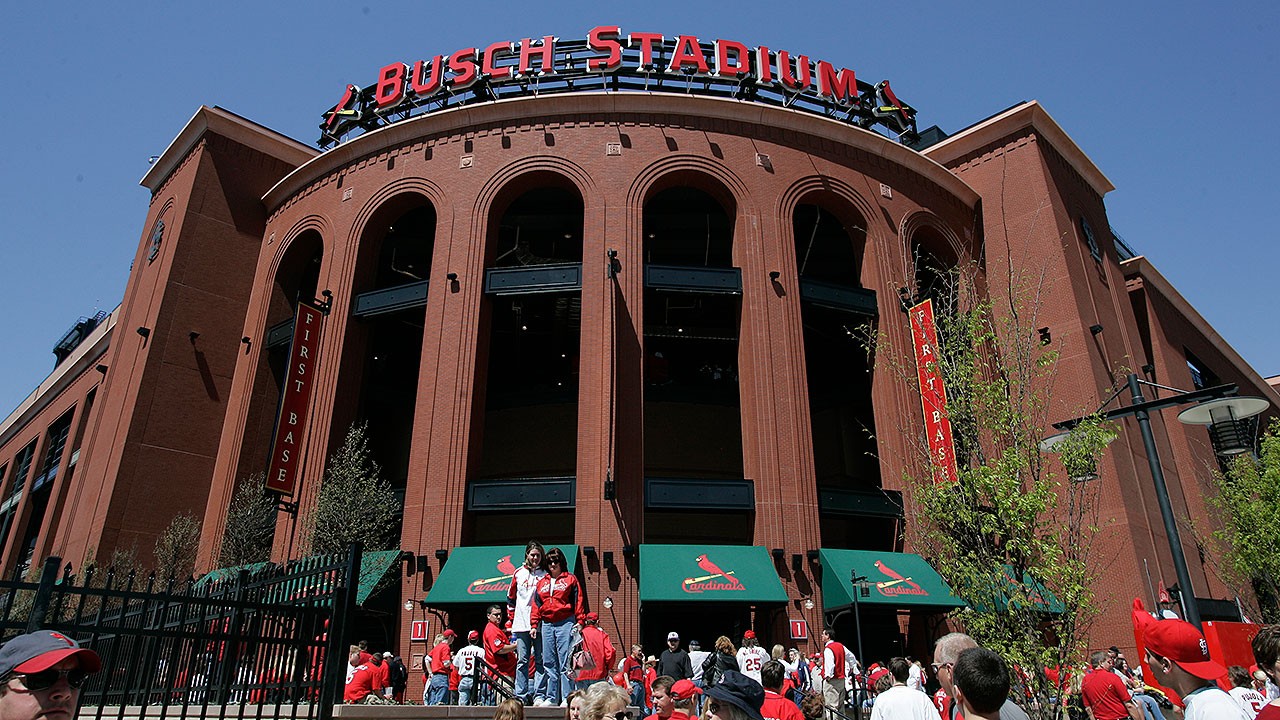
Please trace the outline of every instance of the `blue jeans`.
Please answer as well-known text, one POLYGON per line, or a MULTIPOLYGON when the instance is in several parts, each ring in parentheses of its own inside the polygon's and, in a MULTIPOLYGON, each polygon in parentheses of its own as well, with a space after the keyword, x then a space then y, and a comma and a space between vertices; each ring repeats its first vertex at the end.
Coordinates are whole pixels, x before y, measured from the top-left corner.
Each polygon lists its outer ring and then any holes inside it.
POLYGON ((458 689, 458 704, 463 706, 472 705, 472 691, 474 684, 474 678, 470 675, 460 678, 458 689))
POLYGON ((644 711, 645 707, 645 692, 643 683, 635 681, 631 681, 631 705, 644 711))
POLYGON ((543 698, 547 697, 546 677, 542 660, 543 646, 541 634, 537 639, 531 637, 529 631, 513 633, 515 642, 517 646, 517 661, 515 681, 515 692, 517 697, 528 703, 535 697, 543 698), (529 688, 529 665, 531 657, 538 659, 533 680, 533 687, 529 688))
POLYGON ((1153 698, 1145 694, 1135 692, 1132 697, 1136 704, 1143 708, 1145 717, 1150 718, 1150 720, 1166 720, 1157 701, 1153 698))
POLYGON ((557 706, 573 690, 573 671, 570 660, 571 636, 575 618, 571 615, 556 623, 542 622, 540 629, 540 635, 543 643, 540 670, 545 673, 546 693, 544 697, 557 706))
POLYGON ((442 673, 433 673, 430 680, 427 704, 432 705, 444 705, 448 694, 448 674, 442 673))

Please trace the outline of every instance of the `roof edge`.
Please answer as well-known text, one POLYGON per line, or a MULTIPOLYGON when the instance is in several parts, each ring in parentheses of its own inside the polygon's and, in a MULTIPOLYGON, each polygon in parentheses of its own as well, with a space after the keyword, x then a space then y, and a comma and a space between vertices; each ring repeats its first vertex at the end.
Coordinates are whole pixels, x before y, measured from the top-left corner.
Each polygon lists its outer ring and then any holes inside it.
POLYGON ((1050 143, 1085 180, 1100 197, 1114 190, 1115 186, 1074 141, 1036 100, 1024 102, 956 134, 924 150, 922 154, 945 166, 949 163, 1024 128, 1030 127, 1050 143))
POLYGON ((1208 322, 1174 286, 1158 270, 1145 256, 1140 255, 1120 263, 1122 270, 1126 275, 1135 273, 1143 279, 1144 283, 1149 283, 1199 332, 1230 361, 1234 364, 1260 388, 1270 388, 1275 396, 1270 399, 1272 403, 1280 406, 1280 389, 1270 385, 1208 322))
POLYGON ((222 136, 297 167, 319 154, 319 151, 300 142, 219 107, 211 107, 202 105, 145 174, 140 183, 154 194, 169 178, 205 134, 211 132, 222 136))
POLYGON ((969 206, 975 208, 981 196, 962 179, 935 160, 871 131, 827 118, 747 101, 721 98, 636 92, 582 92, 540 97, 518 97, 424 114, 390 124, 358 136, 320 154, 279 181, 262 198, 268 212, 273 213, 285 202, 308 185, 357 160, 428 134, 445 133, 472 126, 538 116, 543 117, 595 113, 641 113, 652 115, 686 116, 695 112, 688 103, 697 103, 697 117, 779 126, 842 142, 915 170, 969 206))

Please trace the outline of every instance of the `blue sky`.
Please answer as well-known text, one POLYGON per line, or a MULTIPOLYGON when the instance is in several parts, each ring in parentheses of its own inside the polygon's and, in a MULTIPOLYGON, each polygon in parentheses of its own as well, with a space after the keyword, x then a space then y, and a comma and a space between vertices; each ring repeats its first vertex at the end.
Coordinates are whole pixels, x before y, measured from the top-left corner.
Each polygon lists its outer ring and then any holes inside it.
POLYGON ((890 79, 899 96, 919 109, 919 126, 957 130, 1023 100, 1037 99, 1118 187, 1106 200, 1112 226, 1161 270, 1237 350, 1264 376, 1280 373, 1274 285, 1280 254, 1268 219, 1277 206, 1280 135, 1268 125, 1278 112, 1280 6, 1273 3, 1093 3, 741 3, 736 6, 665 2, 600 3, 225 2, 7 3, 0 15, 6 35, 0 47, 0 249, 0 338, 0 416, 16 406, 53 368, 52 346, 79 317, 119 303, 143 226, 149 195, 137 182, 200 105, 218 105, 311 145, 322 113, 347 84, 371 85, 380 66, 501 40, 550 34, 577 39, 598 24, 618 24, 625 31, 685 33, 789 49, 855 69, 864 80, 890 79))

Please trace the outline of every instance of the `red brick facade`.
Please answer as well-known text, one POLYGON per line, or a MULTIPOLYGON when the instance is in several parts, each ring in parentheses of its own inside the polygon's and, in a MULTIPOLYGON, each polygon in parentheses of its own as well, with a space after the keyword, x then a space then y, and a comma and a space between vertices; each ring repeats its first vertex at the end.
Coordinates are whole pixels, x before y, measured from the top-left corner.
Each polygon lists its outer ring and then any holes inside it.
MULTIPOLYGON (((144 181, 154 195, 124 299, 94 362, 79 364, 66 390, 32 417, 16 412, 0 430, 0 465, 8 464, 44 429, 70 408, 85 451, 69 484, 59 477, 35 554, 59 554, 71 562, 135 543, 143 557, 173 515, 188 510, 204 518, 201 569, 214 567, 227 506, 238 481, 265 467, 278 394, 267 338, 285 320, 298 291, 332 293, 306 432, 298 503, 312 503, 327 455, 361 414, 382 331, 354 316, 353 299, 372 288, 382 236, 411 209, 435 215, 427 299, 407 333, 422 332, 410 424, 404 431, 406 484, 401 548, 430 558, 430 571, 405 580, 402 600, 422 598, 440 568, 433 552, 472 543, 481 531, 466 507, 468 484, 477 477, 485 423, 485 378, 492 310, 483 288, 504 208, 527 191, 550 184, 581 200, 581 272, 573 506, 571 526, 542 529, 618 558, 616 570, 582 562, 586 591, 593 604, 608 596, 616 603, 605 627, 618 639, 640 633, 637 563, 623 551, 645 542, 645 205, 665 189, 688 186, 714 198, 732 217, 732 263, 741 275, 736 362, 743 476, 754 484, 755 512, 726 517, 722 534, 801 556, 824 545, 814 448, 793 215, 800 205, 818 204, 864 235, 859 284, 875 293, 881 331, 895 348, 910 347, 898 290, 913 286, 912 244, 930 238, 958 256, 982 259, 993 292, 1004 291, 1010 270, 1044 273, 1047 288, 1041 322, 1065 348, 1056 407, 1064 419, 1095 408, 1124 374, 1151 362, 1161 383, 1188 388, 1186 350, 1248 394, 1278 397, 1141 258, 1120 263, 1101 199, 1111 184, 1036 103, 1023 104, 920 153, 858 128, 799 112, 712 98, 601 93, 531 98, 470 106, 396 123, 320 154, 220 110, 202 109, 144 181), (1102 260, 1094 260, 1081 233, 1081 217, 1093 229, 1102 260), (149 258, 156 221, 166 223, 159 254, 149 258), (617 250, 617 279, 605 271, 608 250, 617 250), (606 478, 616 483, 616 499, 605 500, 606 478), (98 387, 92 410, 84 401, 98 387)), ((1170 582, 1174 576, 1136 429, 1129 428, 1103 461, 1104 517, 1114 517, 1099 551, 1106 560, 1099 597, 1108 607, 1095 629, 1096 644, 1125 643, 1129 598, 1147 596, 1144 568, 1170 582)), ((870 381, 880 486, 897 491, 917 439, 920 398, 890 372, 873 372, 870 381)), ((1160 418, 1157 433, 1177 511, 1206 523, 1200 468, 1212 458, 1204 431, 1160 418)), ((786 612, 757 612, 752 623, 771 637, 783 637, 788 617, 823 626, 820 584, 807 560, 798 573, 780 573, 791 601, 786 612)), ((1231 594, 1198 558, 1190 531, 1182 534, 1198 595, 1225 598, 1231 594)), ((275 557, 298 556, 305 545, 293 518, 282 514, 275 557)), ((27 507, 21 503, 1 559, 6 572, 17 564, 27 507)), ((908 645, 923 654, 929 630, 913 617, 908 645)), ((408 623, 408 612, 400 620, 401 654, 410 658, 408 623)), ((697 528, 689 535, 713 543, 717 528, 697 528)), ((891 532, 875 549, 905 549, 891 532)))

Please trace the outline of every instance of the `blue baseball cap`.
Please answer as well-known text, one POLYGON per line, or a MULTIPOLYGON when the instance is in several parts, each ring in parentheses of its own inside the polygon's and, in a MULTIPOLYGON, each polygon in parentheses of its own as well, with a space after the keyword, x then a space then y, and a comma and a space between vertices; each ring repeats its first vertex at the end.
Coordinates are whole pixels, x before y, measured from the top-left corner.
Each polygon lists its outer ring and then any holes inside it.
POLYGON ((0 648, 0 679, 14 673, 36 673, 51 668, 69 658, 75 657, 84 671, 96 674, 101 668, 101 660, 95 651, 81 647, 74 639, 56 631, 42 630, 12 638, 0 648))

